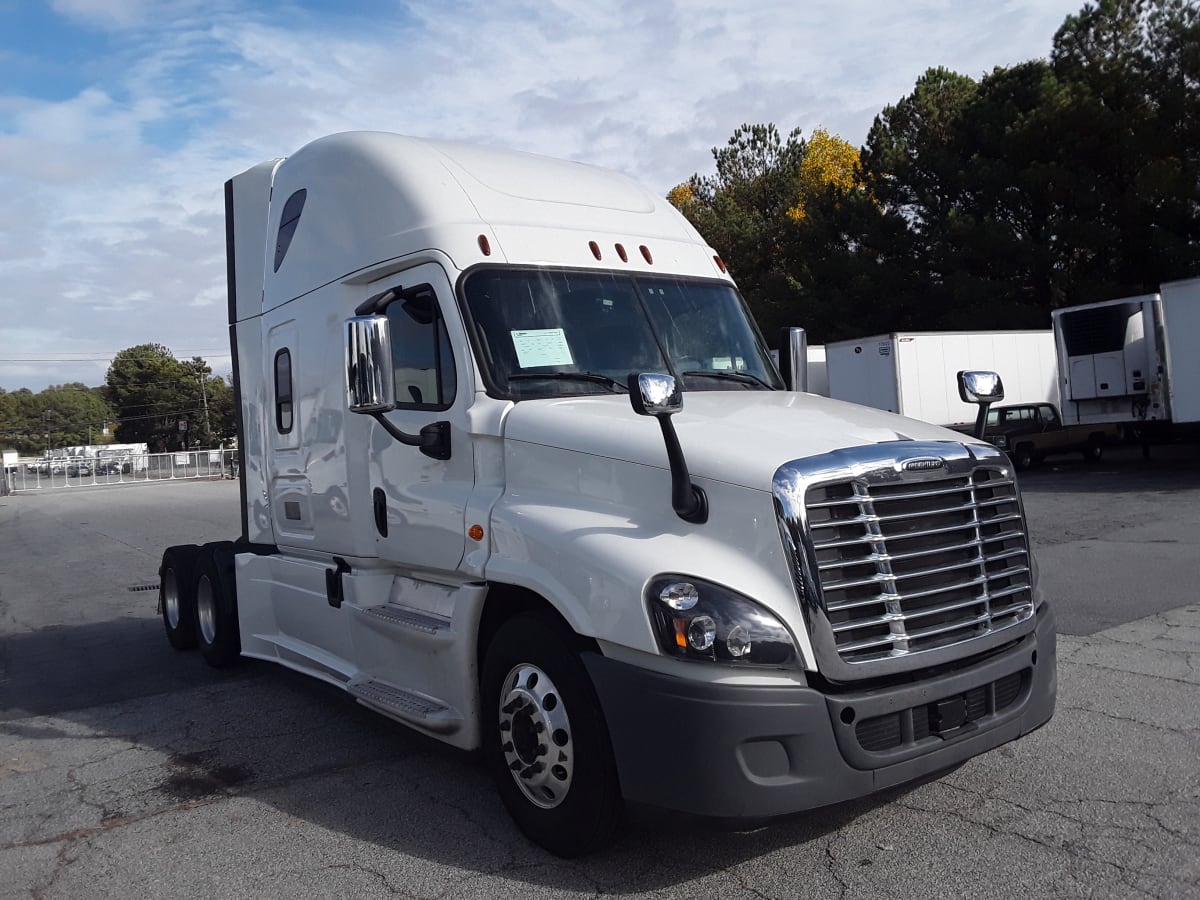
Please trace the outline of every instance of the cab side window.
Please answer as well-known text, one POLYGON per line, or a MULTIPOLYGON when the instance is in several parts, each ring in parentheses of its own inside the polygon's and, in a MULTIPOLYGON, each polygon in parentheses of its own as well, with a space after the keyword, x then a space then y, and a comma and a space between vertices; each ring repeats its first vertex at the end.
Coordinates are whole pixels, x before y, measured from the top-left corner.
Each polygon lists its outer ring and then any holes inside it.
POLYGON ((456 371, 448 337, 436 296, 431 286, 424 285, 403 292, 385 308, 391 336, 396 408, 443 410, 453 405, 456 393, 456 371))

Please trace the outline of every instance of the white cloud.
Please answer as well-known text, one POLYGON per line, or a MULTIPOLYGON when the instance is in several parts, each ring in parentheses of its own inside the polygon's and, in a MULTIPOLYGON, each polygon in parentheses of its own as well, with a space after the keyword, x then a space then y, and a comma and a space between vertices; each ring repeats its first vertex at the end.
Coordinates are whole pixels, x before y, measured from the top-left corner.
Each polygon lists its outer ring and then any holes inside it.
MULTIPOLYGON (((414 1, 388 17, 322 17, 297 5, 274 13, 246 0, 54 0, 53 8, 73 22, 112 33, 112 57, 82 70, 110 73, 64 101, 0 95, 0 358, 45 357, 70 349, 111 353, 140 342, 163 342, 182 355, 225 346, 222 182, 260 160, 288 153, 326 132, 365 128, 510 146, 619 168, 662 193, 696 171, 710 171, 711 154, 742 122, 774 122, 783 130, 824 126, 858 144, 881 107, 905 95, 924 68, 940 64, 971 75, 1047 53, 1055 27, 1081 4, 1071 0, 916 0, 901 5, 854 0, 750 0, 735 7, 724 0, 678 0, 672 3, 492 0, 414 1)), ((105 368, 0 363, 0 385, 10 389, 78 379, 98 384, 105 368)))

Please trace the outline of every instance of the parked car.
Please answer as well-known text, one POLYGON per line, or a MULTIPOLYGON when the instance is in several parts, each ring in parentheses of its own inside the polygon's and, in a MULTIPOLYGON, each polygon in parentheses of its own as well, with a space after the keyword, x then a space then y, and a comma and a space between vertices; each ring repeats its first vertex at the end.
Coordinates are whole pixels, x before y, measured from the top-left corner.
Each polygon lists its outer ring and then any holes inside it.
POLYGON ((1094 462, 1101 460, 1106 445, 1119 441, 1120 429, 1115 425, 1092 425, 1064 426, 1058 409, 1051 403, 1038 403, 995 407, 989 410, 984 438, 1000 448, 1006 450, 1018 469, 1025 469, 1051 455, 1080 452, 1086 460, 1094 462))
POLYGON ((96 462, 95 471, 96 475, 120 475, 124 471, 129 471, 127 462, 124 467, 119 459, 101 459, 96 462))
POLYGON ((69 463, 66 468, 66 474, 70 477, 86 476, 91 475, 93 470, 90 462, 86 460, 76 460, 69 463))

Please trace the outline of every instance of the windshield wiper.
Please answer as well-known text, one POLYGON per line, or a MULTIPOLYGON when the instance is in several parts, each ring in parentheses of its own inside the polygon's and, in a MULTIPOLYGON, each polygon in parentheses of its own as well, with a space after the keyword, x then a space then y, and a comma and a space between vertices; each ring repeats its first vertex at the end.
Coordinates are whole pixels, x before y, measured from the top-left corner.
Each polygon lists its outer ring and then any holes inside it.
POLYGON ((682 372, 681 375, 686 376, 705 377, 735 381, 745 384, 757 384, 769 390, 774 389, 771 385, 762 379, 750 373, 710 370, 691 370, 682 372))
POLYGON ((538 379, 545 380, 582 381, 604 385, 615 391, 621 391, 628 392, 628 386, 608 376, 596 373, 584 372, 557 372, 555 373, 517 373, 508 375, 508 381, 519 380, 533 380, 538 379))

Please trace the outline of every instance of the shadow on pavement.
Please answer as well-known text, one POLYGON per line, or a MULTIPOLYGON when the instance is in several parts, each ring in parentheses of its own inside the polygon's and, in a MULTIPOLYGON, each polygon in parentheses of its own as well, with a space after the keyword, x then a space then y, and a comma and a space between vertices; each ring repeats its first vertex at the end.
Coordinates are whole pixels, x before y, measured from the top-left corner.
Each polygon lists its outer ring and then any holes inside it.
POLYGON ((149 617, 50 627, 4 639, 4 679, 0 684, 0 742, 108 741, 161 752, 164 761, 128 776, 138 782, 113 793, 96 831, 127 825, 172 809, 192 809, 236 797, 270 805, 286 815, 383 848, 460 869, 560 891, 634 893, 672 886, 724 871, 777 849, 817 841, 904 792, 898 791, 781 820, 751 831, 735 831, 726 825, 645 809, 632 809, 620 840, 608 850, 581 860, 561 861, 524 840, 511 822, 477 758, 417 734, 358 705, 339 689, 271 664, 248 660, 230 670, 210 670, 196 653, 178 653, 168 648, 158 619, 149 617))

